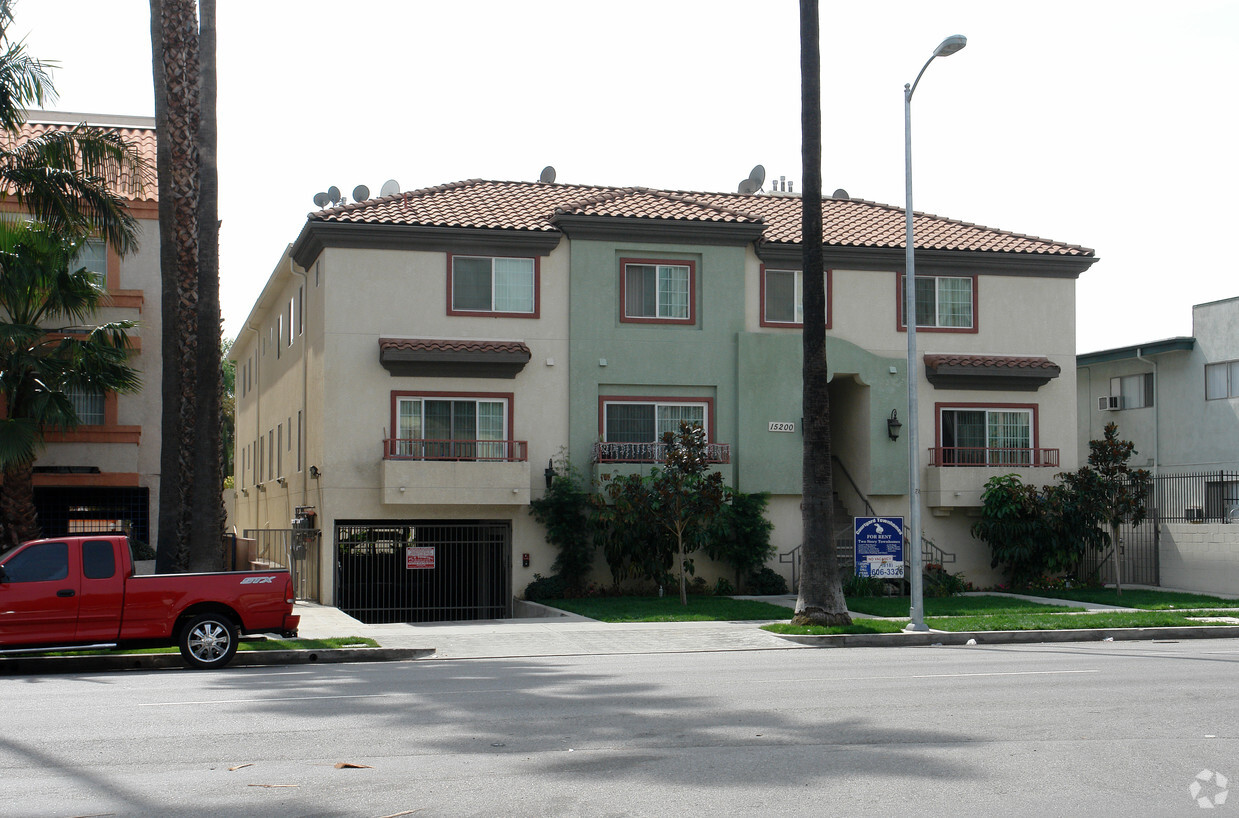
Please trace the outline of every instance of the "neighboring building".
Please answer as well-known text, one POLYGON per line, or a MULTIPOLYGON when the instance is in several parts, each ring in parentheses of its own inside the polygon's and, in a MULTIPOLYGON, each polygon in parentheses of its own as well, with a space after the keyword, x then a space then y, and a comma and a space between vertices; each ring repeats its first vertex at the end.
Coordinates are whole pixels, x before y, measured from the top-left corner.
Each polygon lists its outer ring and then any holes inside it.
MULTIPOLYGON (((82 425, 72 432, 46 434, 47 445, 34 465, 35 500, 44 536, 129 525, 135 537, 155 545, 154 513, 159 493, 161 349, 159 241, 157 189, 154 179, 156 144, 154 118, 32 111, 16 140, 23 141, 54 130, 66 130, 83 122, 102 128, 115 129, 151 166, 151 184, 127 204, 140 226, 139 249, 122 259, 101 240, 90 240, 78 261, 97 272, 110 297, 97 319, 101 321, 128 319, 139 321, 138 329, 130 333, 134 348, 132 363, 141 373, 142 391, 132 394, 81 394, 73 396, 82 425)), ((22 213, 15 197, 0 198, 0 213, 22 213)))
POLYGON ((1239 297, 1192 306, 1192 335, 1077 355, 1079 429, 1077 451, 1080 462, 1087 460, 1090 440, 1100 438, 1107 422, 1116 422, 1121 438, 1134 442, 1137 454, 1132 463, 1162 473, 1197 471, 1239 471, 1239 297))
MULTIPOLYGON (((237 522, 241 529, 282 529, 311 506, 323 536, 319 598, 371 616, 450 619, 503 614, 536 572, 549 575, 554 555, 527 504, 545 489, 544 465, 564 453, 587 476, 601 482, 660 460, 656 439, 682 419, 704 424, 715 467, 740 491, 769 491, 774 544, 784 553, 801 544, 801 200, 794 196, 670 192, 650 189, 470 180, 315 212, 277 266, 229 355, 237 363, 237 522), (387 602, 360 599, 377 584, 395 587, 387 602)), ((924 534, 976 583, 992 578, 988 550, 967 533, 987 478, 1016 468, 1036 469, 1038 482, 1075 465, 1075 279, 1097 259, 1089 249, 918 214, 917 284, 923 307, 918 326, 924 534)), ((898 208, 842 197, 825 201, 827 314, 835 483, 848 514, 907 514, 908 445, 888 435, 892 413, 907 414, 906 337, 901 308, 904 212, 898 208)))

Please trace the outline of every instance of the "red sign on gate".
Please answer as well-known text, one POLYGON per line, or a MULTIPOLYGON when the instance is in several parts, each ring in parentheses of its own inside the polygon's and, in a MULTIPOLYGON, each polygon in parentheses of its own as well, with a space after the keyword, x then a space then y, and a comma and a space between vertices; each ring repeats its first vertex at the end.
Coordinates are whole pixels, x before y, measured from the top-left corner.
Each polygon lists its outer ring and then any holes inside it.
POLYGON ((407 569, 435 569, 435 549, 432 545, 427 547, 409 546, 406 549, 407 569))

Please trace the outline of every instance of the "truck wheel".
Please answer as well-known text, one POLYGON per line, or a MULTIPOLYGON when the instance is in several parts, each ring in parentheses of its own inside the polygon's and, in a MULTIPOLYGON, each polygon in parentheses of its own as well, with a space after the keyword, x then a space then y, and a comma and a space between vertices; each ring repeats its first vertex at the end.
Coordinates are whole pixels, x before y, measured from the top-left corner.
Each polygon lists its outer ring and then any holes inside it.
POLYGON ((186 663, 192 667, 200 669, 220 668, 226 666, 234 657, 238 644, 238 629, 228 617, 220 614, 209 613, 199 615, 191 619, 181 631, 178 639, 180 652, 186 663))

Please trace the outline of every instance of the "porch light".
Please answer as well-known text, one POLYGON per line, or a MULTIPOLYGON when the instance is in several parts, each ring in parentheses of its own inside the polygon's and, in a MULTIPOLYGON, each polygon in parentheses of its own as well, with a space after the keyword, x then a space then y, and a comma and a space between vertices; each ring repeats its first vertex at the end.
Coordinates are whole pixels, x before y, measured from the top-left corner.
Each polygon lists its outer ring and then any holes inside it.
POLYGON ((897 441, 902 425, 897 416, 897 409, 893 409, 887 420, 888 431, 888 435, 892 441, 897 441))
POLYGON ((318 479, 321 473, 317 466, 311 465, 309 468, 309 475, 311 479, 318 479))
POLYGON ((552 460, 548 459, 548 466, 544 471, 544 475, 546 483, 546 488, 550 491, 553 481, 557 474, 553 466, 552 460))

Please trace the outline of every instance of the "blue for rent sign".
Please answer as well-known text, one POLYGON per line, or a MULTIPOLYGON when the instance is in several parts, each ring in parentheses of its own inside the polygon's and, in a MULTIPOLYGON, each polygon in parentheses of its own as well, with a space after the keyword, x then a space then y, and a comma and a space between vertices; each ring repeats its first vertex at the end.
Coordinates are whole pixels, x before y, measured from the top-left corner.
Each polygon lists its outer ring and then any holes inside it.
POLYGON ((902 578, 904 574, 903 517, 854 517, 855 568, 857 576, 881 578, 902 578))

